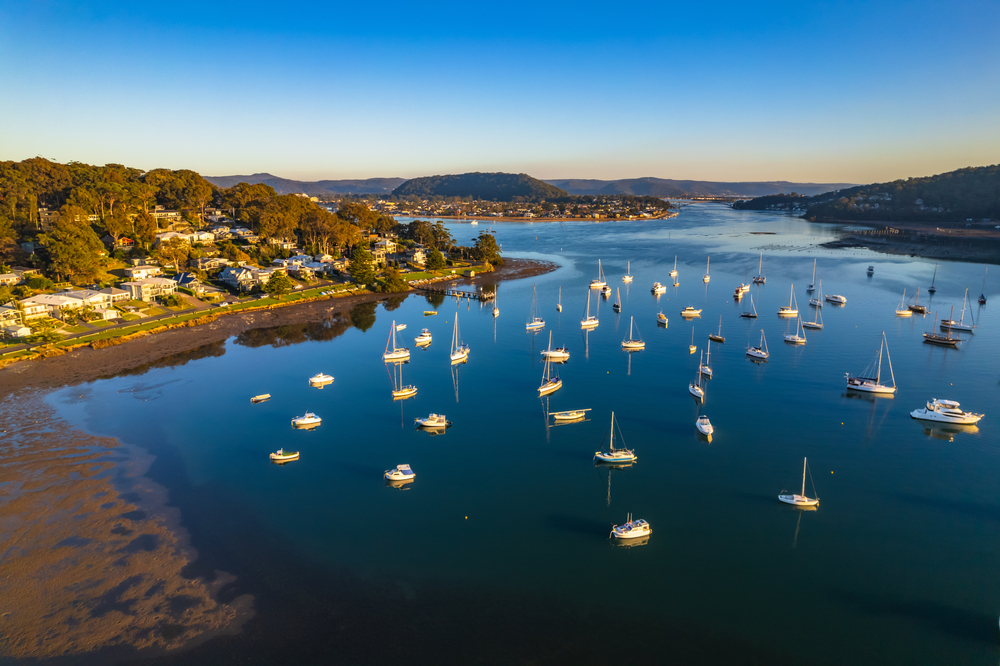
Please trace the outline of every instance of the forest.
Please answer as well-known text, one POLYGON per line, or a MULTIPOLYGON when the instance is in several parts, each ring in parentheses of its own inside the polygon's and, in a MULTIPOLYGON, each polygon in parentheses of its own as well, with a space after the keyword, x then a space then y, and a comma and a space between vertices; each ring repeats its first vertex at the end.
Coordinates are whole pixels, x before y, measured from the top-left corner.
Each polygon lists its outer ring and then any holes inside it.
POLYGON ((559 188, 524 174, 494 173, 480 173, 476 172, 456 175, 440 175, 417 178, 407 181, 395 189, 392 194, 397 197, 416 197, 422 199, 437 197, 469 197, 483 201, 526 202, 539 202, 556 197, 564 197, 568 194, 559 188))

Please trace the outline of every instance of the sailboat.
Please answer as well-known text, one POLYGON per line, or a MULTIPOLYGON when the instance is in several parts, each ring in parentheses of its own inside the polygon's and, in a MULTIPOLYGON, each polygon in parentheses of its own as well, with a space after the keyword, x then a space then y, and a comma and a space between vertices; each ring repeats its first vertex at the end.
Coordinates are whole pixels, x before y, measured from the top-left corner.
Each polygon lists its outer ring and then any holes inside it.
POLYGON ((689 353, 691 354, 695 353, 696 350, 697 352, 697 348, 694 342, 694 329, 692 326, 692 340, 690 345, 689 346, 689 353))
POLYGON ((562 311, 561 298, 561 287, 559 287, 558 299, 557 304, 557 311, 560 312, 562 311))
POLYGON ((498 317, 499 311, 497 304, 498 298, 498 292, 494 290, 493 297, 493 305, 492 314, 494 318, 498 317))
POLYGON ((913 313, 905 304, 905 287, 904 290, 901 301, 898 308, 894 311, 896 316, 905 317, 911 317, 913 313))
POLYGON ((393 390, 392 392, 393 400, 397 400, 409 398, 417 393, 417 388, 412 385, 404 385, 402 378, 402 364, 398 364, 394 366, 398 371, 398 381, 397 381, 394 370, 393 379, 393 390))
POLYGON ((611 420, 610 443, 609 450, 604 452, 599 451, 595 452, 595 460, 601 462, 618 464, 635 462, 637 459, 633 450, 624 448, 619 449, 615 449, 614 438, 615 425, 614 420, 614 412, 612 412, 611 420))
POLYGON ((706 273, 703 277, 703 282, 708 283, 710 280, 709 265, 710 267, 710 258, 709 256, 707 261, 706 268, 706 273))
POLYGON ((755 347, 748 347, 746 354, 754 358, 765 360, 769 358, 769 353, 767 349, 766 340, 763 329, 761 329, 761 336, 759 346, 755 347))
POLYGON ((627 273, 622 278, 622 282, 627 283, 632 282, 633 278, 630 272, 630 261, 628 261, 627 269, 627 273))
POLYGON ((634 337, 633 333, 634 323, 634 317, 630 317, 630 334, 628 339, 623 340, 622 345, 623 349, 630 351, 636 351, 644 349, 645 345, 644 341, 641 340, 641 336, 638 338, 634 337))
POLYGON ((709 339, 721 343, 725 343, 725 338, 721 334, 722 317, 720 314, 720 320, 718 332, 717 334, 709 334, 709 339))
POLYGON ((969 332, 974 332, 975 326, 974 320, 972 316, 971 306, 969 309, 970 318, 973 322, 968 325, 964 325, 964 319, 966 308, 968 301, 968 287, 963 298, 962 314, 959 322, 955 322, 951 317, 947 320, 941 320, 941 330, 955 330, 969 332))
POLYGON ((822 314, 821 316, 822 311, 820 307, 815 309, 814 320, 811 322, 802 322, 803 328, 818 329, 823 330, 822 314))
POLYGON ((915 296, 915 300, 914 304, 908 304, 908 308, 913 312, 920 314, 926 314, 927 310, 926 306, 920 305, 919 302, 919 292, 920 290, 918 286, 915 296))
POLYGON ((741 318, 746 318, 750 319, 757 318, 757 314, 753 300, 753 296, 751 294, 751 303, 752 311, 746 312, 748 311, 741 312, 740 315, 741 318))
POLYGON ((675 260, 673 269, 667 274, 671 277, 675 277, 678 275, 677 266, 677 255, 675 255, 675 260))
POLYGON ((621 311, 620 288, 616 288, 616 300, 613 305, 613 309, 616 313, 621 311))
POLYGON ((470 349, 468 345, 462 345, 459 330, 458 315, 456 311, 450 358, 452 364, 466 361, 469 355, 470 349))
MULTIPOLYGON (((695 381, 689 383, 689 392, 699 400, 703 400, 705 395, 704 390, 701 385, 701 377, 702 373, 700 371, 696 373, 695 381)), ((704 356, 704 352, 702 352, 699 363, 699 369, 703 364, 704 356)))
MULTIPOLYGON (((553 376, 551 372, 551 364, 549 356, 546 354, 541 384, 538 389, 540 396, 551 393, 562 387, 562 380, 557 376, 553 376)), ((550 331, 549 345, 548 349, 551 353, 551 346, 552 332, 550 331)))
POLYGON ((607 286, 600 259, 599 260, 598 268, 599 270, 597 279, 592 280, 590 284, 590 289, 602 289, 607 286))
POLYGON ((536 315, 536 288, 533 284, 533 292, 531 312, 531 319, 526 325, 526 330, 533 331, 541 329, 545 326, 544 320, 536 315))
POLYGON ((884 331, 882 331, 880 346, 877 358, 863 371, 864 375, 854 376, 847 372, 847 389, 851 390, 868 392, 878 394, 894 394, 897 389, 891 364, 891 359, 888 352, 887 340, 884 331), (881 373, 883 350, 888 363, 892 385, 888 386, 881 383, 881 373), (874 370, 874 377, 872 377, 872 370, 874 370))
POLYGON ((819 498, 810 498, 805 495, 805 479, 807 467, 807 459, 804 458, 804 462, 801 494, 791 494, 783 493, 778 495, 778 499, 782 502, 798 506, 817 506, 819 502, 819 498))
POLYGON ((932 284, 927 291, 932 294, 936 292, 935 282, 936 280, 936 271, 938 266, 939 265, 935 264, 934 271, 932 279, 932 284))
POLYGON ((988 272, 988 267, 984 270, 984 275, 981 294, 978 300, 979 305, 984 305, 987 303, 987 299, 985 295, 985 284, 986 276, 988 272))
POLYGON ((820 278, 819 285, 819 292, 817 297, 810 299, 809 304, 817 308, 822 308, 824 300, 822 286, 822 281, 820 278))
MULTIPOLYGON (((923 334, 925 344, 926 343, 937 344, 939 345, 957 347, 957 343, 961 341, 960 339, 951 337, 949 333, 939 334, 932 331, 923 334)), ((937 312, 935 312, 934 318, 937 319, 937 312)))
POLYGON ((802 326, 801 317, 798 317, 797 322, 797 326, 795 334, 784 334, 784 341, 794 344, 805 344, 807 341, 802 326))
POLYGON ((807 293, 812 293, 814 290, 814 286, 816 283, 816 264, 817 260, 814 257, 814 264, 812 277, 812 281, 806 289, 807 293))
POLYGON ((760 255, 758 274, 753 279, 753 283, 758 284, 762 284, 766 283, 766 278, 762 272, 762 251, 760 255))
POLYGON ((588 295, 585 318, 581 322, 581 328, 588 329, 594 328, 598 326, 599 322, 597 316, 591 316, 589 311, 590 301, 590 294, 588 290, 588 295))
POLYGON ((396 347, 396 341, 395 337, 396 329, 395 321, 392 321, 391 331, 383 357, 384 361, 389 361, 393 362, 408 359, 410 355, 409 348, 396 347))
POLYGON ((778 316, 797 316, 798 312, 797 303, 794 296, 794 286, 792 285, 790 292, 790 300, 788 306, 780 306, 778 312, 778 316))
POLYGON ((701 363, 699 367, 700 373, 710 378, 714 375, 710 364, 711 344, 711 340, 707 345, 707 352, 704 363, 701 363))

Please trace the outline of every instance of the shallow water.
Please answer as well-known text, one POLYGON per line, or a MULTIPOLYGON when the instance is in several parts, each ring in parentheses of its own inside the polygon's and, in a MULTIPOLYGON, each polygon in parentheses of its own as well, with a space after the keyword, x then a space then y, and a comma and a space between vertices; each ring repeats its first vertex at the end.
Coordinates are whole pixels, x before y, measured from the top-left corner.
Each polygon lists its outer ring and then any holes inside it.
POLYGON ((227 342, 223 354, 193 354, 189 363, 91 383, 84 402, 79 387, 53 394, 49 402, 92 432, 142 446, 158 457, 148 474, 168 489, 201 556, 197 573, 225 570, 238 578, 232 594, 254 593, 258 613, 239 638, 219 638, 178 659, 214 663, 290 659, 386 664, 400 654, 377 642, 404 636, 412 658, 457 663, 607 661, 610 645, 635 631, 644 643, 634 656, 706 663, 996 663, 1000 596, 1000 463, 997 305, 972 306, 979 329, 957 351, 921 344, 921 333, 959 304, 966 287, 978 297, 984 266, 957 262, 939 265, 934 297, 925 299, 934 264, 922 260, 815 248, 836 230, 777 214, 739 212, 710 203, 688 207, 673 221, 450 225, 459 243, 491 227, 508 255, 553 259, 563 266, 551 275, 499 285, 499 319, 477 303, 444 301, 433 318, 423 295, 351 314, 354 322, 253 332, 227 342), (806 293, 815 257, 824 292, 846 295, 846 307, 823 307, 824 331, 807 331, 807 345, 794 347, 781 342, 790 322, 775 315, 792 285, 804 320, 814 318, 806 293), (884 329, 899 390, 895 398, 856 397, 844 391, 844 372, 860 373, 876 354, 884 329), (980 429, 932 429, 908 415, 932 397, 953 399, 986 416, 980 429), (380 360, 392 321, 408 325, 398 336, 413 352, 401 374, 420 390, 414 399, 393 402, 391 369, 380 360), (618 471, 593 465, 593 453, 607 439, 611 410, 639 462, 618 471), (726 343, 711 345, 712 378, 702 407, 687 393, 700 357, 687 351, 692 339, 701 351, 721 319, 726 343), (557 368, 565 386, 545 400, 537 396, 548 333, 573 356, 557 368), (635 548, 614 547, 607 533, 630 512, 651 522, 654 536, 635 548), (805 455, 821 502, 818 511, 799 511, 776 500, 781 489, 799 489, 805 455), (762 246, 767 284, 751 288, 759 319, 739 319, 751 301, 733 302, 733 287, 755 273, 762 246), (620 315, 586 286, 596 274, 598 257, 624 305, 620 315), (910 295, 918 287, 932 314, 903 320, 892 315, 905 287, 910 295), (471 354, 468 364, 449 366, 448 349, 456 313, 471 354), (454 425, 440 437, 413 429, 413 418, 443 412, 454 425), (403 490, 385 486, 382 470, 410 463, 418 478, 403 490), (545 411, 591 408, 585 422, 552 427, 545 411), (751 364, 744 353, 764 330, 771 351, 768 364, 751 364), (647 349, 629 356, 619 347, 633 317, 647 349), (676 253, 680 285, 657 299, 649 292, 652 281, 666 282, 676 253), (288 421, 308 410, 324 418, 318 430, 295 431, 288 421), (301 460, 282 466, 268 464, 267 454, 279 447, 301 450, 301 460), (693 428, 698 413, 709 414, 717 434, 707 443, 693 428), (579 329, 588 295, 601 326, 587 334, 579 329), (527 334, 533 287, 545 330, 527 334), (306 378, 322 370, 337 380, 322 390, 307 387, 306 378), (423 326, 435 337, 426 351, 411 344, 423 326), (691 323, 678 316, 687 304, 705 311, 691 323), (251 406, 249 397, 266 391, 273 399, 251 406), (661 309, 670 319, 665 329, 654 322, 661 309), (620 282, 629 260, 634 283, 620 282), (701 282, 711 255, 711 282, 701 282))

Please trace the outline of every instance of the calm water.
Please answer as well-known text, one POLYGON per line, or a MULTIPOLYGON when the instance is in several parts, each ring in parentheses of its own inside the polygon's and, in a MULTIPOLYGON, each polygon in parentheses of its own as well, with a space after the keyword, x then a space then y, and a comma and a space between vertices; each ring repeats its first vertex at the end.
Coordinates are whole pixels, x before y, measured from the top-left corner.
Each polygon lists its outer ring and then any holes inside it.
MULTIPOLYGON (((943 319, 968 288, 979 297, 983 265, 941 263, 928 317, 894 318, 902 292, 929 287, 934 264, 921 260, 815 249, 833 230, 783 216, 699 204, 673 220, 656 222, 497 224, 497 236, 507 254, 555 259, 563 266, 556 273, 499 286, 499 320, 476 304, 445 302, 427 319, 422 295, 353 316, 365 327, 291 327, 238 338, 185 364, 91 383, 81 403, 79 386, 49 399, 64 415, 96 433, 144 446, 158 457, 149 475, 168 488, 200 555, 198 571, 225 570, 237 576, 236 593, 254 593, 258 615, 239 638, 212 641, 179 660, 248 662, 287 658, 308 662, 388 663, 406 655, 419 662, 606 662, 624 642, 640 641, 632 657, 725 663, 997 663, 1000 604, 999 295, 974 312, 979 329, 958 351, 921 344, 935 309, 943 319), (824 327, 799 348, 781 342, 790 322, 775 316, 793 285, 804 320, 814 316, 806 292, 815 256, 824 292, 846 295, 847 307, 823 307, 824 327), (894 399, 845 396, 844 372, 861 372, 876 353, 884 329, 899 391, 894 399), (934 430, 907 415, 932 397, 955 399, 987 416, 977 432, 934 430), (392 376, 380 359, 393 320, 409 326, 400 335, 413 352, 402 378, 420 389, 415 399, 391 401, 392 376), (626 470, 595 467, 592 455, 606 439, 612 409, 639 462, 626 470), (700 356, 687 353, 693 336, 700 351, 721 318, 725 345, 711 344, 713 373, 702 408, 687 393, 700 356), (617 316, 609 301, 590 295, 601 326, 586 335, 579 326, 599 258, 625 306, 617 316), (565 386, 546 400, 537 397, 548 332, 573 355, 558 371, 565 386), (650 521, 654 534, 645 545, 625 549, 608 543, 608 530, 631 512, 650 521), (777 493, 800 486, 803 455, 808 457, 821 507, 807 513, 778 503, 777 493), (768 284, 751 288, 760 319, 739 319, 751 301, 733 302, 733 288, 756 271, 759 247, 768 284), (448 346, 456 313, 472 355, 467 365, 449 366, 448 346), (400 463, 412 464, 417 480, 403 491, 385 486, 381 472, 400 463), (455 425, 440 437, 414 430, 413 418, 443 412, 455 425), (591 407, 586 422, 548 428, 545 411, 591 407), (632 315, 647 347, 631 356, 620 351, 632 315), (666 282, 676 253, 680 285, 657 299, 649 293, 652 281, 666 282), (545 330, 535 336, 525 332, 534 284, 545 330), (282 467, 267 463, 267 454, 281 446, 302 451, 302 459, 282 467), (315 431, 294 431, 288 419, 309 410, 325 419, 315 431), (757 366, 744 356, 765 330, 771 361, 757 366), (708 413, 717 432, 710 444, 697 436, 697 414, 708 413), (337 380, 322 390, 308 388, 306 378, 323 370, 337 380), (411 342, 424 326, 435 335, 430 349, 417 350, 411 342), (687 304, 705 311, 690 323, 677 314, 687 304), (247 399, 265 391, 274 399, 254 406, 247 399), (654 323, 660 309, 670 318, 666 330, 654 323), (711 283, 703 284, 706 256, 711 255, 711 283), (630 259, 634 283, 619 281, 630 259), (554 310, 561 287, 563 312, 554 310)), ((460 243, 487 227, 451 226, 460 243)))

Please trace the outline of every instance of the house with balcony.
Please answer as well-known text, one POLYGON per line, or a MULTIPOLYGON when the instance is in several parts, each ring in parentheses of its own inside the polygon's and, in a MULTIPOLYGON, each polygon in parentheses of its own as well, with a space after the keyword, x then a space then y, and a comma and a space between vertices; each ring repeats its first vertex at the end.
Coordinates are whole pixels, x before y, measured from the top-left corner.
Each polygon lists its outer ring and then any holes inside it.
POLYGON ((174 293, 176 290, 177 283, 170 279, 159 277, 151 277, 134 281, 124 282, 120 285, 123 289, 128 291, 132 300, 140 300, 148 302, 152 301, 156 297, 174 293))
POLYGON ((6 273, 4 274, 0 274, 0 286, 12 286, 17 284, 20 282, 20 278, 16 274, 12 273, 6 273))
POLYGON ((107 294, 110 298, 110 303, 115 304, 130 300, 130 295, 128 291, 114 287, 111 287, 100 290, 102 294, 107 294))
POLYGON ((161 268, 157 266, 145 265, 128 267, 124 269, 125 275, 131 280, 141 280, 162 274, 161 268))
POLYGON ((19 301, 22 307, 25 320, 48 316, 60 320, 64 312, 82 308, 86 305, 82 300, 74 297, 57 294, 39 294, 19 301))
POLYGON ((256 271, 250 268, 242 266, 228 266, 219 274, 219 280, 228 286, 239 291, 249 291, 259 284, 261 284, 256 271))
POLYGON ((112 295, 101 291, 83 289, 81 290, 74 290, 59 292, 58 295, 72 297, 83 301, 85 307, 90 307, 96 309, 112 307, 113 302, 112 295))

